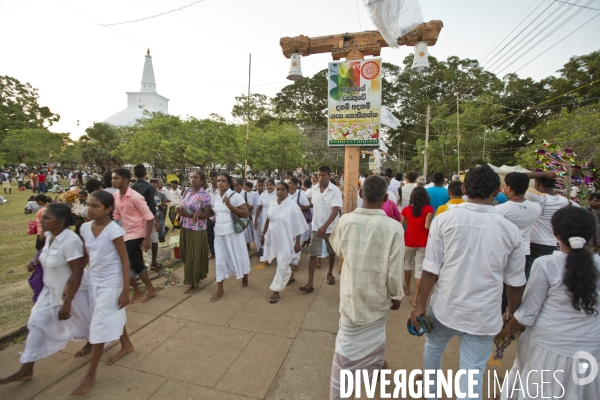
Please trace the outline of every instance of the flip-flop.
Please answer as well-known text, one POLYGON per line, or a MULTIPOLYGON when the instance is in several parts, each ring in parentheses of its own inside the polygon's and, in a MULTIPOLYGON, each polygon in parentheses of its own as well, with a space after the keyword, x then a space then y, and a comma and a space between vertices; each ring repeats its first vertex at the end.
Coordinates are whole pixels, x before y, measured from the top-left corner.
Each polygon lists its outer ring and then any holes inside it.
POLYGON ((327 283, 330 285, 334 285, 335 283, 335 277, 333 276, 329 277, 328 275, 327 279, 327 283))
POLYGON ((286 286, 288 286, 295 282, 296 280, 296 279, 292 277, 287 283, 286 286))
POLYGON ((278 302, 280 298, 280 296, 271 296, 270 300, 268 301, 272 304, 274 304, 278 302))
POLYGON ((314 287, 308 287, 305 285, 299 287, 299 290, 309 293, 314 291, 314 287))

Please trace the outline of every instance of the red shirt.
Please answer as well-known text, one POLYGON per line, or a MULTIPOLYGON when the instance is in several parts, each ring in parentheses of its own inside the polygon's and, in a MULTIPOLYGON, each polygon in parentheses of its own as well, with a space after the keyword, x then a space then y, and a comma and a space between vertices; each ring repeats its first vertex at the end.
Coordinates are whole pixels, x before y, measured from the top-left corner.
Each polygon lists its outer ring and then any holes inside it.
POLYGON ((38 177, 38 182, 41 183, 45 183, 46 177, 44 174, 39 174, 38 177))
POLYGON ((426 215, 435 213, 433 207, 429 205, 424 206, 419 217, 414 217, 412 210, 413 206, 411 205, 402 209, 401 215, 406 218, 407 227, 405 233, 405 246, 415 248, 426 247, 429 229, 425 229, 426 215))

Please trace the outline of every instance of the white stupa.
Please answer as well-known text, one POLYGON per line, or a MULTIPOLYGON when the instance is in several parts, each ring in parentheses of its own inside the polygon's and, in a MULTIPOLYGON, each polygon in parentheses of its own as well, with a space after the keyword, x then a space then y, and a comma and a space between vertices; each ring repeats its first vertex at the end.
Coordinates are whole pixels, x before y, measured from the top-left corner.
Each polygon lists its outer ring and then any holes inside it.
POLYGON ((145 59, 140 91, 138 92, 126 92, 128 99, 128 103, 127 108, 114 114, 103 122, 118 126, 132 125, 136 123, 136 120, 144 117, 143 113, 144 109, 153 112, 162 112, 168 115, 168 104, 169 100, 163 96, 159 95, 156 91, 156 85, 153 68, 152 58, 148 49, 145 59))

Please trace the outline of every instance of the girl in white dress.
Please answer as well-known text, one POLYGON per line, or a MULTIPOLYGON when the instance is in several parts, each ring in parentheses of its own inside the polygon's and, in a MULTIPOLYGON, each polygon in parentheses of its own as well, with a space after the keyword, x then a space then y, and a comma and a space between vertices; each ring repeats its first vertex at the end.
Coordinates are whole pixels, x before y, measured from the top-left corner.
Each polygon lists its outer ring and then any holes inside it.
MULTIPOLYGON (((289 189, 289 195, 290 199, 298 205, 301 211, 306 211, 310 210, 310 203, 304 191, 300 190, 300 182, 297 177, 288 178, 287 182, 289 189)), ((297 271, 301 256, 301 250, 297 250, 292 258, 290 266, 293 271, 297 271)))
POLYGON ((540 257, 534 262, 521 304, 512 316, 508 309, 504 320, 511 318, 497 336, 505 338, 517 332, 520 324, 528 327, 518 342, 516 359, 504 385, 502 399, 524 399, 534 395, 538 398, 586 399, 600 399, 600 379, 597 375, 600 361, 600 321, 598 300, 600 295, 600 257, 589 253, 583 246, 595 235, 595 221, 590 213, 578 207, 565 207, 554 214, 551 221, 554 233, 560 244, 560 251, 556 251, 551 255, 540 257), (591 368, 583 376, 585 363, 591 368), (585 378, 592 378, 588 383, 585 378))
POLYGON ((277 303, 280 297, 279 293, 288 285, 294 282, 293 271, 291 267, 291 260, 296 252, 300 252, 301 248, 300 239, 301 234, 307 229, 307 225, 300 209, 289 194, 289 186, 284 182, 279 182, 276 187, 277 199, 270 204, 268 216, 263 233, 261 236, 261 242, 268 244, 270 251, 268 258, 270 262, 277 257, 277 268, 276 273, 270 288, 273 292, 269 303, 277 303))
MULTIPOLYGON (((306 196, 309 203, 310 211, 311 215, 313 214, 312 205, 311 198, 312 200, 312 183, 309 177, 303 180, 303 190, 306 196)), ((308 247, 310 240, 311 233, 312 227, 312 221, 308 225, 308 229, 302 235, 301 239, 302 243, 302 247, 308 247)))
MULTIPOLYGON (((252 186, 252 182, 246 182, 241 178, 235 178, 234 181, 234 190, 243 197, 251 217, 253 208, 253 201, 251 193, 252 186), (247 185, 250 185, 247 190, 247 185)), ((250 224, 243 232, 248 252, 250 249, 250 244, 254 242, 254 231, 253 227, 252 220, 250 220, 250 224)))
POLYGON ((250 263, 246 247, 243 233, 235 233, 233 224, 232 212, 243 218, 247 218, 249 214, 247 207, 242 196, 230 188, 233 183, 232 179, 226 172, 221 172, 217 177, 217 191, 214 196, 213 209, 216 215, 215 226, 214 230, 215 238, 216 279, 218 284, 218 291, 210 300, 214 302, 224 295, 223 280, 233 274, 238 279, 242 278, 242 287, 248 286, 248 274, 250 270, 250 263))
MULTIPOLYGON (((255 229, 260 229, 260 232, 263 232, 267 217, 269 205, 276 199, 275 184, 275 180, 272 178, 270 178, 265 181, 266 190, 262 193, 257 205, 257 210, 256 217, 254 223, 255 229)), ((268 256, 269 252, 268 246, 264 245, 263 248, 263 254, 260 259, 261 262, 265 262, 269 266, 268 256)))
MULTIPOLYGON (((25 348, 20 358, 22 365, 21 369, 10 377, 0 380, 0 385, 17 381, 27 381, 32 378, 34 362, 54 354, 66 346, 70 340, 84 340, 88 338, 90 322, 88 295, 87 273, 85 269, 83 245, 80 238, 67 227, 74 225, 76 220, 69 207, 63 203, 50 203, 44 209, 41 221, 41 227, 45 233, 46 241, 39 259, 44 272, 43 277, 44 286, 31 312, 28 323, 28 333, 25 348)), ((77 356, 86 355, 85 347, 77 356)))
POLYGON ((111 220, 111 216, 114 206, 114 197, 108 192, 100 190, 92 193, 87 200, 88 216, 92 221, 83 224, 80 229, 80 234, 85 246, 86 258, 88 262, 89 301, 91 313, 91 319, 89 341, 91 348, 90 365, 88 371, 81 384, 72 394, 82 394, 88 392, 94 382, 97 366, 105 346, 114 340, 120 339, 122 349, 115 355, 108 359, 108 365, 113 364, 123 356, 133 351, 133 346, 129 339, 125 326, 127 320, 125 311, 125 307, 129 304, 129 284, 130 268, 129 259, 124 240, 125 230, 111 220))

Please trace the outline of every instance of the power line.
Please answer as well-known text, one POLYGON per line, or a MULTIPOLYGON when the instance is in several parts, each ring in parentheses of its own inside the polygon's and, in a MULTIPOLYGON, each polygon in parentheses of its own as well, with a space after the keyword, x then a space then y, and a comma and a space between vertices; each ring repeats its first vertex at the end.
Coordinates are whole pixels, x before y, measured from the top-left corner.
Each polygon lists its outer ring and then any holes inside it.
POLYGON ((108 24, 103 24, 99 23, 100 26, 108 27, 111 26, 120 25, 138 22, 160 17, 174 12, 182 10, 204 1, 205 0, 200 0, 193 3, 186 5, 182 7, 165 12, 147 17, 127 21, 108 24))
POLYGON ((600 9, 589 7, 587 5, 585 6, 578 5, 573 3, 570 3, 565 1, 557 0, 553 0, 560 3, 561 3, 573 5, 579 7, 596 11, 600 11, 600 9))

